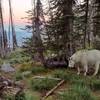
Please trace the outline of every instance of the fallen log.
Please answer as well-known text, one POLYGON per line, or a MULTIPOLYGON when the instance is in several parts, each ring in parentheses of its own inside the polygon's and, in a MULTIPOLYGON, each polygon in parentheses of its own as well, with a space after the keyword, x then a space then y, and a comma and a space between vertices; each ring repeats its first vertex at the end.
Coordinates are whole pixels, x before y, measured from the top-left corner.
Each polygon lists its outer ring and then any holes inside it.
POLYGON ((35 76, 32 78, 37 79, 45 79, 46 78, 52 80, 61 81, 61 79, 59 78, 48 77, 40 76, 35 76))
POLYGON ((44 100, 49 96, 60 86, 66 81, 64 80, 61 81, 52 89, 46 93, 46 95, 40 100, 44 100))

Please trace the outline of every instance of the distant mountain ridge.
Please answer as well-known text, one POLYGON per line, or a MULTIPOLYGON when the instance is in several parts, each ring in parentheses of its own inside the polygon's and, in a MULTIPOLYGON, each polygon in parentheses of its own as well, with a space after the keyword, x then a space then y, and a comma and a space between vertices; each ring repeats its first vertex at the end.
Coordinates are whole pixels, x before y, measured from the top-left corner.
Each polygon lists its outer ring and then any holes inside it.
MULTIPOLYGON (((16 38, 19 46, 23 45, 22 44, 22 42, 25 40, 23 38, 31 37, 32 35, 32 33, 28 33, 27 31, 23 30, 20 29, 25 27, 23 26, 25 25, 17 25, 15 26, 16 38)), ((7 25, 5 25, 5 29, 7 33, 8 36, 8 30, 9 26, 7 25)), ((12 37, 12 35, 9 36, 12 37)), ((11 40, 12 42, 12 39, 11 40)))

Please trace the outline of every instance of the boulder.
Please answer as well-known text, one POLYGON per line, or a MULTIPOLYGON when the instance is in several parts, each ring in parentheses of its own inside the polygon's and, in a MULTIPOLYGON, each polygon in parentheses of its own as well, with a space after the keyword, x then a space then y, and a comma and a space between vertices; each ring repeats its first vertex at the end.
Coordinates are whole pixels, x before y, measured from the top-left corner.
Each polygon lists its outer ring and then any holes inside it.
POLYGON ((8 62, 7 64, 5 63, 1 66, 0 70, 4 72, 15 72, 15 70, 8 62))

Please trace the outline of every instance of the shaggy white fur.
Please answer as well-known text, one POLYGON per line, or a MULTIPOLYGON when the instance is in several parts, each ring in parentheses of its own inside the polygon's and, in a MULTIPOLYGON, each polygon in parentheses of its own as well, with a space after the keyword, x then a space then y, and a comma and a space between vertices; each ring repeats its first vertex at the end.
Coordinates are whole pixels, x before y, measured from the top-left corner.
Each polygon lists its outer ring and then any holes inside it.
MULTIPOLYGON (((89 66, 94 66, 95 68, 94 76, 95 75, 98 73, 100 62, 100 51, 98 50, 81 50, 77 52, 72 55, 69 60, 69 67, 74 67, 76 63, 80 63, 81 65, 84 69, 85 70, 84 74, 86 77, 86 75, 88 71, 89 66)), ((78 73, 76 74, 80 74, 80 68, 81 67, 77 66, 78 73)))

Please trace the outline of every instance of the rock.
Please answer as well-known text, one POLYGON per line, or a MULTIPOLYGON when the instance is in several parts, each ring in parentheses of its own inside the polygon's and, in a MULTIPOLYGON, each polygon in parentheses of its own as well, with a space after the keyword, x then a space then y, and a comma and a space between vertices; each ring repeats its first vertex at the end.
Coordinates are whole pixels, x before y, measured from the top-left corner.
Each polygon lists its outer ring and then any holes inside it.
POLYGON ((1 67, 0 70, 4 72, 15 72, 15 69, 8 63, 9 64, 4 63, 1 67))

